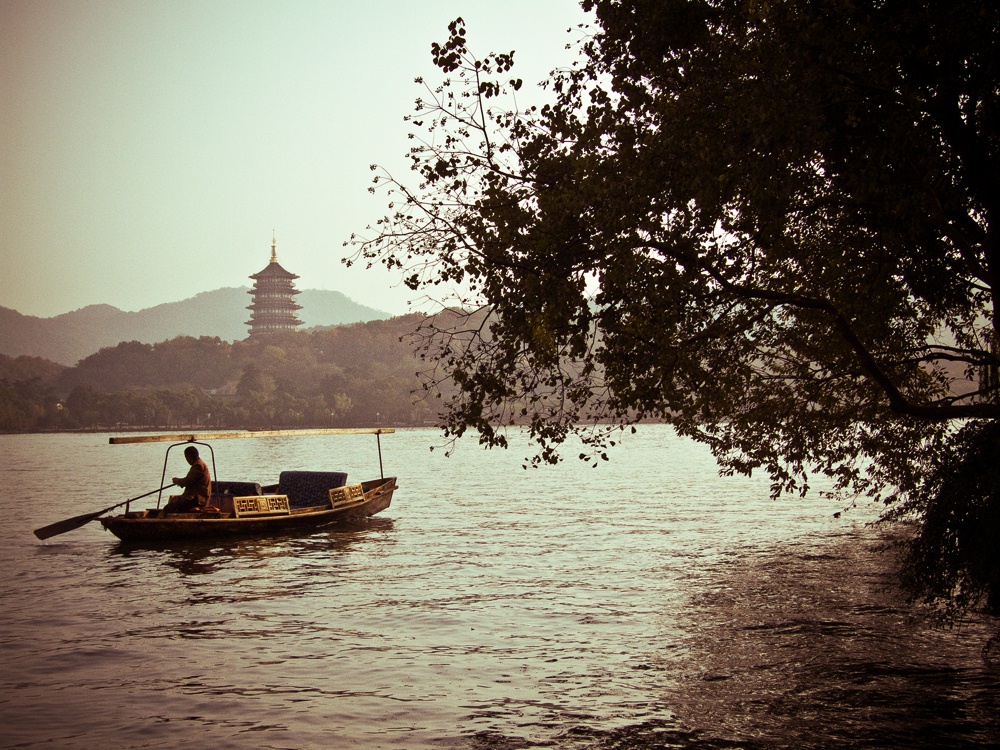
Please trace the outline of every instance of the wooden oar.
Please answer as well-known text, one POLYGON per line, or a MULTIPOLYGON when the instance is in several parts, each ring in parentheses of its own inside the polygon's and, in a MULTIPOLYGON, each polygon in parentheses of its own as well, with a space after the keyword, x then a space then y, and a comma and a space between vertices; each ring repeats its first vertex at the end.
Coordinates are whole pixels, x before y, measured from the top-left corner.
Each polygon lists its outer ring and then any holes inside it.
POLYGON ((169 488, 174 485, 169 484, 159 488, 96 512, 82 515, 68 519, 37 529, 33 532, 37 538, 42 540, 77 529, 113 509, 169 488))

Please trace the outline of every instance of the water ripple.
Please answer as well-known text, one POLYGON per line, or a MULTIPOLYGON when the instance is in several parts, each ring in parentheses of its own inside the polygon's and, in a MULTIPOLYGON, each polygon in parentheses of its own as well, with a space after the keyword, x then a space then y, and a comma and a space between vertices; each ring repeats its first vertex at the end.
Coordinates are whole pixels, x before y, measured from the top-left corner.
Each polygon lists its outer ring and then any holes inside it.
MULTIPOLYGON (((282 748, 614 748, 697 748, 990 747, 1000 743, 998 676, 978 656, 997 623, 976 617, 954 631, 937 629, 894 592, 883 541, 866 524, 871 508, 836 518, 823 500, 770 501, 766 481, 719 478, 709 454, 659 427, 631 436, 598 471, 567 464, 528 473, 520 469, 524 443, 505 453, 462 445, 452 460, 426 450, 437 438, 430 431, 402 431, 382 442, 387 472, 399 475, 401 488, 390 511, 353 528, 308 536, 147 548, 119 544, 95 524, 40 544, 29 531, 155 485, 162 467, 162 447, 108 448, 105 436, 0 436, 1 454, 19 473, 0 472, 0 500, 10 522, 0 529, 0 664, 0 747, 282 748), (143 466, 152 476, 137 483, 134 472, 143 466)), ((278 468, 325 468, 330 454, 357 480, 371 475, 373 447, 355 439, 306 438, 286 441, 236 441, 216 446, 222 476, 272 482, 278 468)))

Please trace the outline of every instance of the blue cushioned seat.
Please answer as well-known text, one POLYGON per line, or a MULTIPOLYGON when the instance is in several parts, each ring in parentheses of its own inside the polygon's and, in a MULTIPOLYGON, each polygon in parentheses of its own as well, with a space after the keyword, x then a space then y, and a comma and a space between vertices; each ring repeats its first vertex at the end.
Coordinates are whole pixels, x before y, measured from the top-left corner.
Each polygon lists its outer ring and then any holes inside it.
POLYGON ((347 474, 343 472, 311 471, 282 471, 279 476, 278 494, 288 495, 289 501, 289 507, 294 508, 328 505, 329 501, 328 489, 344 486, 347 480, 347 474))

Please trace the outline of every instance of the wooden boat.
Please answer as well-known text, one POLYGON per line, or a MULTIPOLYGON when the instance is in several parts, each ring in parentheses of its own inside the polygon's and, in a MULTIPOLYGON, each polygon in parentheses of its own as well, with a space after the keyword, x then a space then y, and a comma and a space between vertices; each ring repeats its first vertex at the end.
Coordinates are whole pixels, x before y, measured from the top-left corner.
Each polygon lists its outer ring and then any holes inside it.
MULTIPOLYGON (((98 519, 105 529, 126 542, 161 542, 202 538, 301 534, 336 525, 354 523, 389 508, 396 485, 396 477, 385 477, 348 485, 346 473, 322 471, 281 471, 278 484, 262 486, 252 482, 214 481, 212 499, 206 508, 199 508, 196 512, 163 514, 159 508, 163 488, 171 486, 166 478, 167 459, 172 448, 191 445, 205 446, 211 452, 212 476, 216 477, 214 449, 204 440, 236 438, 342 434, 375 434, 379 440, 379 463, 382 467, 380 435, 395 432, 392 428, 362 429, 300 430, 130 436, 109 438, 111 444, 173 442, 167 449, 160 489, 147 494, 161 493, 155 509, 130 511, 130 505, 137 497, 113 507, 125 506, 125 513, 98 519)), ((110 508, 92 515, 95 519, 110 508)), ((63 533, 61 529, 48 533, 63 533)))
POLYGON ((117 516, 99 518, 104 528, 123 541, 166 541, 177 539, 296 534, 315 531, 328 526, 356 522, 388 508, 397 485, 394 476, 360 483, 330 490, 332 497, 330 505, 290 509, 287 495, 269 494, 230 497, 228 507, 225 499, 213 510, 159 516, 157 510, 130 511, 117 516))

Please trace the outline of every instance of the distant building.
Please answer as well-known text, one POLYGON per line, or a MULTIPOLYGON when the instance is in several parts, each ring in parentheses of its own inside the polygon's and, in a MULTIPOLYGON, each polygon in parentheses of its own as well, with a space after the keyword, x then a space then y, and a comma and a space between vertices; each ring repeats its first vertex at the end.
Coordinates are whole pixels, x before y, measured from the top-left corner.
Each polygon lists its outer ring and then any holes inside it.
POLYGON ((294 301, 298 292, 293 281, 299 277, 283 268, 277 261, 276 248, 276 241, 272 239, 270 263, 261 271, 249 277, 255 282, 249 293, 254 301, 246 308, 251 311, 250 320, 246 322, 251 337, 296 330, 302 323, 297 314, 301 306, 294 301))

